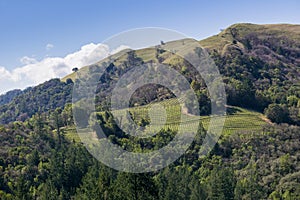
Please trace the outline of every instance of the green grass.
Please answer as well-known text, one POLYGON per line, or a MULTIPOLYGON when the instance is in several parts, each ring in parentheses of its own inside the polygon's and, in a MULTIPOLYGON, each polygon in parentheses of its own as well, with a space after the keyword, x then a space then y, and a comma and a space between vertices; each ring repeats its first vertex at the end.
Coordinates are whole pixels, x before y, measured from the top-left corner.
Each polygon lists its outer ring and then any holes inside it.
MULTIPOLYGON (((179 130, 180 124, 183 131, 194 131, 198 126, 200 121, 207 131, 211 120, 211 116, 201 116, 199 121, 199 117, 187 114, 187 113, 182 111, 180 104, 178 100, 174 98, 174 99, 167 100, 157 103, 153 103, 146 105, 137 107, 129 108, 129 110, 133 117, 135 122, 138 124, 140 123, 142 119, 147 119, 145 120, 150 121, 149 111, 152 115, 152 126, 146 125, 144 132, 149 133, 156 133, 162 129, 169 129, 177 132, 179 130), (165 110, 165 118, 164 116, 164 112, 160 111, 165 110)), ((243 131, 247 132, 256 131, 260 131, 267 122, 264 118, 263 114, 243 108, 230 106, 229 109, 234 110, 234 113, 226 115, 222 135, 229 135, 234 133, 243 131)), ((77 135, 75 127, 66 127, 64 130, 65 135, 68 139, 72 141, 80 142, 79 136, 77 135)), ((125 116, 125 112, 128 110, 120 110, 112 111, 114 116, 121 115, 125 116)))
POLYGON ((69 79, 72 79, 74 82, 76 78, 76 73, 74 72, 66 76, 61 79, 62 82, 66 82, 68 78, 69 79))
MULTIPOLYGON (((258 131, 262 129, 262 126, 266 124, 267 122, 263 119, 263 115, 260 113, 238 107, 231 107, 233 106, 229 107, 237 110, 237 112, 233 114, 227 114, 226 117, 223 129, 223 134, 227 135, 231 134, 235 132, 244 131, 258 131)), ((204 116, 202 117, 201 117, 203 125, 207 129, 209 122, 209 118, 208 116, 204 116)))
MULTIPOLYGON (((210 121, 210 116, 201 116, 199 120, 199 117, 187 114, 181 110, 180 102, 175 98, 167 100, 157 103, 153 103, 142 106, 130 108, 129 111, 133 116, 136 123, 138 123, 143 119, 150 120, 149 111, 151 112, 152 107, 152 114, 153 126, 146 125, 144 132, 149 133, 157 132, 162 129, 168 129, 172 130, 177 131, 179 130, 180 122, 183 131, 195 130, 200 120, 203 126, 207 131, 210 121), (164 109, 166 115, 164 119, 163 112, 157 109, 164 109), (162 120, 165 119, 165 122, 162 120)), ((264 117, 261 113, 238 107, 228 106, 228 110, 233 113, 226 115, 225 121, 223 129, 223 135, 229 135, 234 133, 243 131, 247 132, 256 131, 260 131, 263 125, 267 123, 264 119, 264 117)), ((79 136, 76 133, 75 127, 69 127, 64 129, 65 135, 68 139, 77 141, 78 143, 80 140, 79 136)), ((124 114, 126 110, 121 110, 111 111, 115 116, 124 114)))
MULTIPOLYGON (((228 46, 232 45, 233 40, 237 40, 237 44, 234 45, 243 50, 244 46, 238 39, 233 37, 231 30, 235 28, 238 32, 238 38, 242 38, 250 33, 254 34, 258 37, 262 38, 267 38, 271 36, 271 35, 279 37, 286 37, 295 40, 300 40, 300 25, 282 24, 270 24, 260 25, 256 24, 244 23, 239 23, 231 26, 222 31, 218 34, 199 41, 201 46, 207 49, 216 49, 219 53, 224 54, 227 50, 228 46)), ((185 52, 190 49, 189 43, 194 41, 188 39, 179 40, 168 42, 162 47, 165 49, 169 49, 172 53, 172 49, 176 49, 178 51, 175 53, 181 52, 185 52)), ((156 50, 152 48, 147 48, 143 49, 136 50, 136 55, 141 58, 144 62, 153 61, 157 61, 156 56, 156 50)), ((129 50, 127 49, 120 52, 111 56, 112 59, 117 58, 113 63, 117 66, 127 60, 126 55, 121 55, 125 52, 129 50)), ((74 81, 76 78, 76 73, 72 73, 61 79, 62 81, 66 81, 69 77, 74 81)), ((80 69, 80 72, 88 70, 89 66, 85 66, 80 69)), ((159 55, 169 57, 171 56, 167 53, 159 55)), ((165 64, 169 63, 167 59, 164 63, 165 64)), ((158 43, 159 46, 159 40, 158 43)))
MULTIPOLYGON (((165 64, 171 64, 175 65, 179 62, 183 63, 183 58, 179 59, 179 56, 174 55, 171 53, 184 54, 189 51, 190 51, 191 46, 189 46, 195 42, 196 41, 189 39, 184 39, 180 40, 167 42, 159 47, 166 50, 168 50, 158 56, 160 57, 164 57, 166 60, 162 63, 165 64), (175 51, 176 48, 176 53, 175 51)), ((125 49, 100 61, 92 65, 95 66, 102 64, 101 63, 107 62, 111 62, 116 66, 120 67, 121 66, 127 61, 128 61, 128 55, 125 53, 131 50, 129 49, 125 49)), ((156 57, 157 51, 157 49, 153 47, 148 47, 150 48, 147 48, 135 50, 135 53, 138 58, 142 59, 144 63, 146 63, 152 61, 157 63, 158 61, 156 57)), ((85 74, 89 74, 89 70, 90 66, 84 66, 77 72, 73 72, 66 76, 61 79, 61 81, 66 82, 66 80, 71 78, 74 82, 78 75, 79 76, 84 76, 85 74)), ((159 42, 158 40, 158 44, 159 46, 159 42)))
POLYGON ((255 36, 262 39, 271 37, 272 36, 280 38, 281 37, 286 37, 295 40, 300 40, 300 25, 282 24, 269 24, 263 25, 265 24, 257 25, 259 24, 242 23, 238 23, 229 27, 222 31, 218 34, 199 41, 200 45, 204 48, 209 49, 216 49, 219 53, 224 54, 227 50, 228 45, 232 45, 233 40, 237 41, 236 47, 237 45, 240 49, 244 49, 244 45, 240 43, 238 38, 243 38, 247 35, 251 33, 256 35, 255 36), (238 36, 233 37, 231 30, 237 30, 238 36))
MULTIPOLYGON (((184 129, 188 130, 195 127, 198 121, 202 123, 204 127, 207 131, 211 118, 210 116, 201 116, 199 121, 199 117, 187 114, 187 113, 182 111, 179 101, 175 99, 169 99, 171 100, 166 100, 159 103, 154 103, 143 106, 131 108, 129 110, 133 115, 137 123, 143 118, 149 120, 148 112, 152 106, 160 104, 166 111, 166 121, 164 125, 160 124, 153 124, 153 126, 159 126, 165 129, 169 129, 177 131, 181 122, 183 125, 184 129)), ((263 125, 267 123, 263 118, 263 116, 261 113, 237 107, 229 106, 228 107, 229 110, 234 110, 234 114, 227 114, 225 120, 223 130, 223 134, 231 134, 237 131, 257 131, 261 130, 263 125)), ((125 112, 123 111, 114 111, 113 114, 118 114, 118 112, 125 112)), ((164 119, 158 114, 153 117, 155 117, 164 119)), ((161 119, 154 119, 154 121, 159 122, 161 119)), ((158 129, 154 127, 154 131, 158 129)))

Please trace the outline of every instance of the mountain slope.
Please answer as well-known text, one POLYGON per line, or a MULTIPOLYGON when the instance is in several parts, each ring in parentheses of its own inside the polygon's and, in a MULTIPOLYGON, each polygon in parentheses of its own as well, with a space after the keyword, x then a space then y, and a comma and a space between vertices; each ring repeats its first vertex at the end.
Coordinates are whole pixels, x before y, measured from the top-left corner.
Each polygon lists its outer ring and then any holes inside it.
POLYGON ((235 24, 224 30, 219 34, 201 41, 199 43, 209 51, 224 78, 228 100, 229 104, 250 108, 262 111, 271 104, 281 104, 287 106, 292 114, 291 118, 299 124, 299 109, 300 85, 300 25, 279 24, 267 25, 243 24, 235 24))
POLYGON ((14 99, 12 98, 14 98, 22 93, 22 90, 16 89, 17 90, 12 90, 7 92, 7 93, 0 95, 0 106, 8 103, 14 99))
POLYGON ((241 23, 239 24, 235 24, 227 28, 217 35, 208 38, 199 42, 205 48, 210 50, 214 49, 221 53, 226 52, 228 46, 233 46, 238 47, 242 50, 246 51, 251 50, 252 45, 256 46, 259 44, 270 48, 276 51, 278 47, 289 49, 290 48, 299 51, 300 46, 300 25, 282 24, 274 24, 260 25, 245 23, 241 23))
MULTIPOLYGON (((219 34, 201 41, 200 44, 207 49, 218 67, 223 77, 226 89, 228 104, 230 105, 253 109, 262 112, 272 104, 281 104, 288 107, 290 114, 290 123, 299 124, 299 109, 297 105, 300 98, 300 25, 277 24, 271 25, 239 24, 235 24, 226 29, 219 34)), ((154 48, 148 48, 130 52, 115 60, 101 78, 99 88, 98 98, 100 102, 105 101, 105 97, 109 97, 109 93, 120 76, 130 69, 130 64, 135 65, 152 62, 166 64, 174 68, 189 80, 192 86, 191 81, 198 78, 189 64, 172 53, 159 50, 160 44, 154 48)), ((142 105, 154 101, 162 100, 171 97, 163 93, 159 94, 153 93, 157 96, 162 96, 158 99, 153 96, 143 102, 134 102, 138 105, 142 105)), ((201 78, 195 85, 196 85, 200 93, 203 94, 204 99, 209 96, 205 88, 205 84, 201 78)), ((96 72, 97 64, 85 67, 81 70, 96 72)), ((209 101, 203 102, 202 98, 202 106, 205 105, 202 114, 208 114, 209 101)), ((180 46, 185 42, 179 41, 174 41, 165 45, 176 45, 180 46)), ((149 92, 150 89, 159 90, 159 88, 148 87, 141 89, 142 93, 149 92)), ((131 98, 142 100, 138 94, 137 98, 133 97, 131 98)))
MULTIPOLYGON (((300 96, 300 25, 294 25, 282 24, 266 25, 244 24, 235 24, 224 30, 219 34, 200 41, 201 45, 208 50, 222 74, 226 88, 228 104, 248 108, 254 109, 261 112, 273 103, 285 105, 289 107, 293 123, 299 123, 297 106, 300 96)), ((137 65, 154 62, 166 64, 171 66, 183 75, 198 92, 199 103, 201 103, 202 114, 208 114, 210 105, 209 96, 204 82, 195 75, 196 74, 192 67, 187 62, 170 52, 160 50, 160 44, 154 48, 148 48, 135 51, 125 50, 107 59, 114 60, 100 79, 99 88, 97 95, 97 107, 99 111, 104 109, 114 85, 122 75, 131 69, 132 65, 137 65), (198 80, 193 83, 192 80, 198 80)), ((63 106, 67 102, 72 101, 70 96, 72 87, 70 79, 76 80, 76 73, 72 73, 61 80, 69 83, 57 83, 60 89, 52 90, 51 85, 45 83, 45 88, 42 84, 34 88, 43 88, 44 92, 35 92, 31 93, 28 91, 20 95, 12 101, 14 95, 4 101, 5 105, 0 106, 0 123, 7 123, 19 119, 25 119, 29 117, 40 109, 43 111, 63 106), (22 109, 28 104, 33 106, 36 102, 40 102, 44 99, 42 104, 38 103, 29 109, 22 109)), ((132 97, 132 104, 137 106, 146 104, 155 101, 159 101, 173 97, 167 88, 151 85, 139 89, 132 97), (147 98, 143 98, 145 93, 149 94, 147 98)), ((85 73, 90 72, 96 77, 99 63, 79 69, 79 73, 85 73)), ((174 45, 178 44, 182 45, 185 41, 173 41, 165 45, 174 45)))
MULTIPOLYGON (((6 104, 0 106, 0 121, 6 125, 0 125, 0 199, 138 199, 294 199, 300 199, 300 126, 285 124, 266 123, 261 113, 234 106, 228 106, 224 132, 211 152, 206 156, 201 155, 201 150, 206 131, 201 128, 187 151, 171 165, 154 173, 138 174, 117 172, 97 162, 79 141, 78 134, 74 138, 75 126, 72 120, 72 111, 70 103, 73 83, 69 78, 74 78, 88 72, 97 78, 100 62, 83 68, 78 72, 67 77, 64 82, 54 79, 24 91, 20 94, 12 94, 6 104), (65 111, 58 109, 53 112, 54 108, 65 106, 65 111), (34 113, 33 117, 27 120, 34 113)), ((230 27, 218 35, 199 42, 208 49, 223 76, 229 104, 251 108, 261 111, 265 108, 272 113, 275 107, 275 115, 289 117, 289 123, 297 124, 300 116, 299 59, 299 37, 298 26, 282 25, 266 25, 238 24, 230 27), (287 111, 289 116, 278 113, 276 109, 287 111), (230 36, 232 27, 236 29, 236 36, 230 36), (278 43, 286 34, 287 38, 278 43), (218 41, 226 41, 220 45, 218 41)), ((210 100, 205 85, 194 73, 190 65, 172 53, 162 51, 158 48, 149 48, 136 51, 122 52, 122 56, 110 62, 104 74, 100 77, 96 100, 97 104, 97 120, 110 140, 127 151, 141 153, 159 149, 166 145, 176 135, 176 127, 172 124, 168 130, 161 130, 158 134, 145 138, 133 137, 118 128, 111 113, 102 111, 107 110, 106 103, 115 84, 123 74, 130 70, 132 66, 151 62, 168 64, 187 78, 197 95, 202 113, 209 113, 210 100)), ((165 122, 176 123, 176 100, 168 89, 158 86, 148 85, 137 90, 132 97, 130 113, 134 122, 146 124, 148 119, 147 113, 151 105, 161 103, 171 115, 165 122)), ((207 128, 208 116, 201 116, 203 126, 207 128)), ((161 164, 161 160, 151 159, 152 164, 161 164)), ((186 113, 188 119, 196 116, 186 113)), ((183 41, 174 41, 173 45, 177 43, 183 44, 183 41)), ((112 157, 113 152, 104 155, 112 157)), ((139 164, 143 165, 143 159, 139 164)), ((172 151, 166 149, 167 153, 172 151)))
POLYGON ((66 83, 62 82, 58 79, 53 79, 46 82, 35 87, 26 89, 18 95, 13 98, 9 103, 0 106, 0 124, 6 124, 10 122, 17 121, 23 121, 29 118, 36 113, 39 112, 41 113, 53 110, 56 108, 63 108, 65 104, 71 102, 71 93, 73 85, 73 82, 66 83))

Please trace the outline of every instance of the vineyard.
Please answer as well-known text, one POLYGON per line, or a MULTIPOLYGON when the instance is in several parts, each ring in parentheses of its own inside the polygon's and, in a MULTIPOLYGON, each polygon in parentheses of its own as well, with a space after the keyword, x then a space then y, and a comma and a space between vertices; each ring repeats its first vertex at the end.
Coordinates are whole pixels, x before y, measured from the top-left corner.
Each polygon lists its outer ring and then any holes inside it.
MULTIPOLYGON (((150 123, 146 128, 157 131, 161 128, 165 129, 169 129, 177 131, 180 124, 187 131, 190 129, 195 127, 198 123, 202 123, 203 127, 207 130, 212 116, 195 116, 188 113, 181 106, 179 102, 176 98, 172 99, 167 100, 157 103, 153 103, 142 106, 130 108, 128 109, 132 117, 137 124, 143 120, 144 120, 150 123)), ((263 125, 266 124, 261 113, 253 111, 238 107, 227 106, 227 112, 223 129, 223 134, 229 134, 233 133, 237 131, 254 131, 261 130, 263 125)), ((111 113, 119 115, 121 112, 125 112, 125 110, 118 110, 111 113)), ((212 117, 218 117, 217 115, 212 117)))
MULTIPOLYGON (((142 131, 145 133, 149 133, 153 134, 163 129, 169 129, 177 132, 180 126, 182 131, 193 131, 200 125, 202 125, 206 131, 209 126, 210 121, 212 117, 211 116, 195 116, 190 114, 186 112, 184 108, 182 109, 180 102, 176 98, 172 98, 161 102, 151 103, 143 106, 133 107, 127 109, 115 110, 111 112, 117 119, 121 119, 123 120, 122 124, 130 123, 134 123, 139 127, 143 127, 142 131), (133 121, 128 121, 124 122, 123 116, 126 116, 126 113, 130 113, 130 117, 133 121)), ((225 122, 223 128, 223 135, 229 135, 235 132, 245 131, 246 132, 257 131, 261 130, 263 126, 267 123, 264 119, 264 117, 261 113, 238 107, 231 106, 227 106, 227 113, 225 118, 225 122)), ((67 137, 76 141, 80 140, 76 133, 75 128, 67 127, 65 131, 67 137)), ((101 112, 97 114, 102 114, 101 112)), ((219 116, 212 116, 217 117, 219 116)))

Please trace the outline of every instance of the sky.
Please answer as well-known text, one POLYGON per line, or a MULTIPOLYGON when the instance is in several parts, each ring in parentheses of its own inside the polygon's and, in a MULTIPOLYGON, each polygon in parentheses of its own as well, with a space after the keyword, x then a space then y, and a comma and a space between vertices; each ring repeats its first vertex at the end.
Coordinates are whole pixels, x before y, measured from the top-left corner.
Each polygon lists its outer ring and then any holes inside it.
POLYGON ((199 40, 219 33, 223 29, 235 23, 245 22, 261 24, 280 23, 300 24, 300 1, 296 0, 285 1, 269 0, 262 1, 258 0, 240 1, 236 0, 228 1, 210 1, 166 0, 162 1, 156 0, 149 1, 137 0, 110 0, 106 1, 96 0, 12 0, 0 0, 0 94, 12 89, 18 88, 22 89, 45 81, 51 78, 62 77, 71 72, 72 67, 82 67, 93 63, 105 57, 115 50, 101 44, 104 40, 120 32, 135 28, 150 27, 161 27, 178 31, 188 36, 199 40))

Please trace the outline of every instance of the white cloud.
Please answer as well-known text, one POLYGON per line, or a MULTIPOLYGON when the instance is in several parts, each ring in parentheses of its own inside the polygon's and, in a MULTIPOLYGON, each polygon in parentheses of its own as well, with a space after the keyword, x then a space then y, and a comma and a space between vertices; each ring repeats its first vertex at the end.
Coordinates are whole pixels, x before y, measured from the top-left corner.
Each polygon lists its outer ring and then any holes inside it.
POLYGON ((80 50, 74 53, 67 55, 64 59, 67 65, 71 66, 71 68, 75 67, 79 68, 83 66, 92 64, 97 62, 101 59, 108 56, 110 51, 108 46, 103 44, 96 44, 93 43, 82 46, 80 50), (100 56, 101 54, 101 58, 100 56))
POLYGON ((5 68, 0 66, 0 80, 5 79, 10 79, 11 77, 11 76, 10 72, 5 69, 5 68))
POLYGON ((20 61, 21 63, 25 65, 37 63, 37 60, 34 58, 26 56, 25 56, 21 58, 20 61))
POLYGON ((79 68, 96 63, 97 62, 111 54, 116 52, 129 47, 121 46, 116 49, 111 51, 107 45, 90 43, 81 47, 81 49, 64 57, 48 57, 38 62, 36 59, 25 56, 19 60, 24 65, 11 71, 10 71, 5 68, 0 66, 0 94, 12 89, 18 88, 23 89, 29 86, 35 85, 43 82, 52 78, 59 78, 63 77, 72 72, 72 68, 76 67, 79 68))
POLYGON ((49 43, 48 43, 45 48, 46 48, 47 52, 48 51, 53 48, 54 48, 54 45, 49 43))
POLYGON ((121 45, 115 49, 111 51, 111 54, 114 54, 125 49, 131 48, 130 47, 125 45, 121 45))

